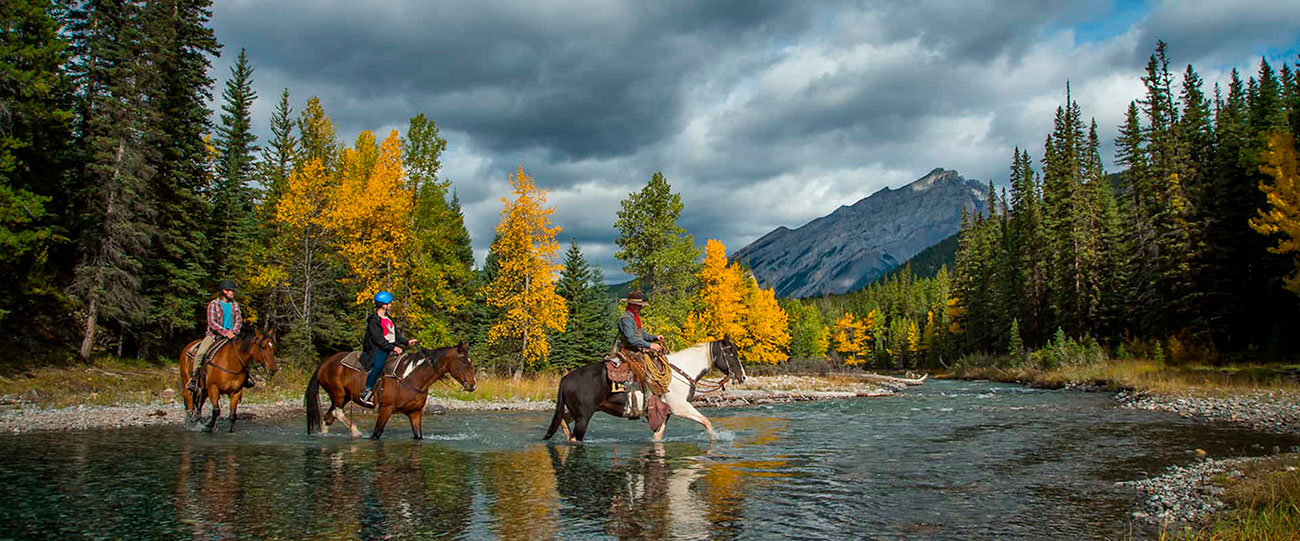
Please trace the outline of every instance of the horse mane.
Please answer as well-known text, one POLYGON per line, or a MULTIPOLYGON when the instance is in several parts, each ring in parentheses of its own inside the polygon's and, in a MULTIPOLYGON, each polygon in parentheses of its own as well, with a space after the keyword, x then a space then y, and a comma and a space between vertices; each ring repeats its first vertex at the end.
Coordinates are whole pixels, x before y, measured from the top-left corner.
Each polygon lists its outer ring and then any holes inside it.
POLYGON ((243 327, 239 335, 234 339, 237 343, 239 350, 243 351, 248 349, 257 339, 257 331, 249 327, 243 327))
POLYGON ((449 351, 457 348, 457 345, 452 345, 438 348, 428 349, 426 356, 429 360, 434 361, 438 360, 445 356, 449 351))

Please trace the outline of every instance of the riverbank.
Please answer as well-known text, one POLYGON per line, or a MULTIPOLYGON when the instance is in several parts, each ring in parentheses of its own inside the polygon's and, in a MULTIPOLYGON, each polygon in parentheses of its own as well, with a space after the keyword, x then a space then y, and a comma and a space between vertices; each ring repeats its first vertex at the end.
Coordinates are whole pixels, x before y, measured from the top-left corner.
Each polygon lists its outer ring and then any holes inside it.
MULTIPOLYGON (((1295 366, 1170 367, 1144 360, 1125 360, 1060 367, 1052 370, 994 367, 958 367, 938 377, 1006 382, 1042 388, 1114 392, 1114 398, 1124 408, 1173 413, 1196 421, 1229 423, 1245 426, 1259 432, 1300 434, 1300 379, 1295 366)), ((1120 484, 1142 491, 1146 496, 1140 510, 1134 512, 1135 519, 1160 525, 1165 539, 1300 539, 1300 449, 1274 449, 1269 457, 1209 458, 1188 466, 1173 466, 1160 476, 1120 484)))
MULTIPOLYGON (((38 431, 68 431, 183 424, 184 413, 179 391, 179 377, 175 366, 153 365, 133 361, 113 360, 82 366, 40 369, 18 377, 0 377, 0 433, 18 433, 38 431)), ((816 400, 889 396, 905 387, 901 384, 871 379, 862 375, 836 374, 824 376, 751 376, 744 385, 729 385, 725 391, 697 395, 696 402, 699 407, 739 407, 816 400)), ((435 414, 448 410, 499 410, 542 411, 552 409, 560 374, 540 374, 517 378, 483 375, 478 376, 476 392, 468 393, 450 379, 438 383, 431 389, 426 411, 435 414)), ((287 417, 303 415, 303 395, 310 372, 288 366, 269 379, 259 374, 259 386, 246 392, 237 412, 241 420, 265 417, 287 417)), ((228 399, 221 400, 222 415, 228 415, 228 399)))
POLYGON ((1236 423, 1264 432, 1300 434, 1300 371, 1294 366, 1169 367, 1142 360, 1121 360, 1043 370, 1031 368, 971 367, 958 366, 938 376, 944 378, 1006 382, 1041 388, 1115 392, 1115 399, 1125 408, 1169 412, 1200 421, 1236 423))

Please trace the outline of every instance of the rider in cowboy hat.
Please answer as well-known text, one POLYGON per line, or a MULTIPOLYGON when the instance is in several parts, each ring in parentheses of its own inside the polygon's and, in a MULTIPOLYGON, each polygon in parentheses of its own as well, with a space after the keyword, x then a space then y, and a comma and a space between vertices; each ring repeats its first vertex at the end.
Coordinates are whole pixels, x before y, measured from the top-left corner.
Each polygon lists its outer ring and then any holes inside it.
MULTIPOLYGON (((648 349, 655 352, 661 352, 663 348, 659 342, 665 338, 661 335, 650 335, 643 330, 640 312, 643 307, 648 305, 648 301, 642 293, 635 292, 620 300, 627 303, 627 308, 618 321, 618 343, 620 348, 638 351, 648 349)), ((616 355, 613 360, 616 367, 621 362, 616 355)), ((614 383, 615 392, 619 391, 620 384, 614 383)))
POLYGON ((371 359, 372 365, 366 380, 364 392, 357 402, 364 407, 373 408, 373 391, 375 384, 381 375, 390 353, 401 355, 403 346, 410 346, 419 343, 414 339, 409 340, 396 331, 396 326, 389 316, 393 295, 386 291, 380 291, 374 298, 376 310, 369 315, 367 319, 361 358, 363 366, 367 358, 371 359))
MULTIPOLYGON (((191 392, 196 390, 198 377, 208 354, 218 338, 233 339, 240 333, 242 326, 242 315, 238 303, 234 301, 236 286, 234 280, 224 279, 218 283, 218 296, 208 303, 206 333, 194 356, 193 372, 185 388, 191 392)), ((245 381, 245 387, 250 388, 255 386, 250 372, 245 381)))

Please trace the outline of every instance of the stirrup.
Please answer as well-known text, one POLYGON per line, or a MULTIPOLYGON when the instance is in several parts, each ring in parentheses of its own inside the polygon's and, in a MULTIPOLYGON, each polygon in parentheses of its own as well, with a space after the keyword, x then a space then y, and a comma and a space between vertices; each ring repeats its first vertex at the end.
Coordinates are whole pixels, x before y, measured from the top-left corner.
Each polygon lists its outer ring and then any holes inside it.
POLYGON ((625 386, 620 382, 615 381, 611 381, 611 393, 627 392, 625 386))
POLYGON ((366 408, 372 409, 375 408, 375 404, 369 398, 374 394, 372 390, 363 393, 361 396, 354 398, 354 402, 366 408))

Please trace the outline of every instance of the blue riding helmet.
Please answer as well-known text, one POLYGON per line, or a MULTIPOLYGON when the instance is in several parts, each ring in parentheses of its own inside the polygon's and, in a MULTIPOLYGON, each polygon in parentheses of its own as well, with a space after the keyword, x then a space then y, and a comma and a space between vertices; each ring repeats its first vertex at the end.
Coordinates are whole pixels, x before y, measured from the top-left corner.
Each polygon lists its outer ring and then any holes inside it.
POLYGON ((386 291, 381 291, 374 296, 374 302, 381 304, 387 304, 392 302, 393 298, 392 294, 386 291))

